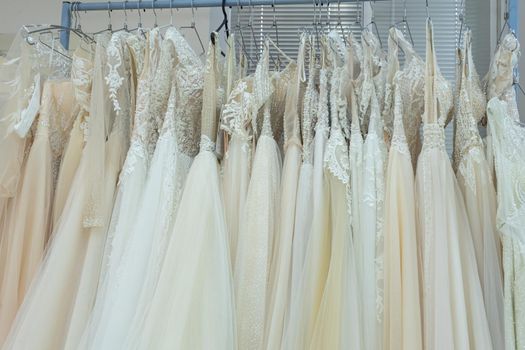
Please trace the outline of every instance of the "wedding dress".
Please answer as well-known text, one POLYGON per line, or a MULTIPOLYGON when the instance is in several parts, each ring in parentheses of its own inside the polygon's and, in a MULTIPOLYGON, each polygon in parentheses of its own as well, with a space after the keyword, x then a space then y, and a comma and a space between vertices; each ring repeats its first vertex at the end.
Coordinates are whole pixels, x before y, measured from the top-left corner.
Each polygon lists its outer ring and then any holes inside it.
POLYGON ((312 200, 313 192, 312 174, 313 170, 313 137, 318 101, 318 94, 315 88, 316 71, 315 48, 312 36, 309 39, 309 74, 308 81, 304 95, 303 105, 302 134, 302 142, 303 146, 302 159, 302 163, 299 172, 299 177, 297 191, 297 205, 295 214, 294 235, 292 254, 291 291, 290 305, 292 305, 300 292, 300 280, 302 275, 305 256, 311 227, 311 223, 313 211, 313 204, 312 200))
POLYGON ((458 51, 460 64, 458 69, 457 98, 455 113, 454 162, 459 186, 463 194, 466 209, 473 238, 479 276, 482 288, 486 311, 492 338, 492 344, 495 349, 504 349, 503 283, 500 252, 501 247, 496 225, 496 194, 489 166, 485 157, 483 145, 478 129, 477 124, 485 114, 486 98, 481 88, 478 76, 475 70, 471 48, 471 32, 467 31, 463 38, 463 49, 458 51))
POLYGON ((525 347, 525 236, 524 232, 525 222, 524 178, 525 168, 525 159, 523 152, 525 141, 525 128, 521 125, 517 105, 515 88, 513 84, 513 70, 517 66, 520 53, 520 45, 513 33, 505 35, 496 53, 489 72, 488 91, 489 102, 487 106, 488 126, 488 131, 491 138, 497 182, 497 207, 496 224, 501 236, 503 248, 504 295, 505 339, 505 349, 519 349, 525 347))
MULTIPOLYGON (((167 80, 154 79, 160 56, 160 38, 157 30, 153 30, 148 33, 145 59, 143 68, 137 84, 136 105, 130 144, 119 178, 112 215, 107 234, 98 241, 93 241, 90 248, 92 261, 84 263, 83 270, 89 285, 95 288, 91 294, 97 298, 73 309, 66 347, 77 348, 80 343, 85 347, 84 336, 88 331, 90 342, 100 349, 108 347, 113 339, 118 339, 120 345, 125 337, 125 330, 129 323, 123 322, 125 311, 110 313, 111 308, 117 308, 125 301, 118 292, 121 285, 122 275, 125 271, 121 258, 127 248, 138 211, 149 165, 157 139, 159 126, 162 121, 163 113, 169 92, 169 75, 162 71, 167 80), (107 261, 106 272, 101 275, 101 265, 102 261, 107 261), (162 100, 152 98, 152 89, 158 95, 162 95, 162 100), (116 317, 121 317, 116 327, 114 322, 116 317), (154 90, 153 80, 160 85, 154 90), (74 323, 77 318, 82 320, 74 323)), ((122 106, 120 102, 131 96, 128 85, 130 56, 128 40, 132 35, 126 32, 116 32, 112 37, 108 47, 109 73, 107 78, 108 88, 115 113, 129 115, 127 104, 122 106)))
MULTIPOLYGON (((228 147, 222 165, 222 180, 224 205, 230 238, 229 244, 232 261, 232 267, 235 267, 236 256, 242 218, 246 201, 247 190, 250 179, 250 172, 252 157, 252 135, 249 127, 254 114, 257 115, 258 109, 256 99, 256 95, 253 77, 249 76, 239 80, 227 96, 227 100, 222 110, 221 123, 221 129, 227 133, 229 140, 228 147)), ((235 55, 234 39, 230 38, 229 54, 229 64, 235 55)), ((227 80, 233 80, 233 69, 229 68, 227 80)))
POLYGON ((351 227, 351 207, 349 185, 349 150, 341 126, 342 121, 346 120, 346 99, 342 97, 343 75, 343 68, 337 66, 333 71, 331 85, 331 123, 330 134, 326 146, 325 159, 325 175, 328 183, 327 200, 329 215, 329 222, 327 229, 331 238, 331 251, 329 267, 321 301, 316 318, 310 349, 362 349, 362 343, 360 325, 360 311, 354 248, 351 227))
POLYGON ((360 201, 361 207, 359 211, 360 219, 359 245, 356 249, 361 251, 359 271, 362 294, 363 317, 362 325, 364 333, 364 349, 381 349, 382 337, 381 337, 383 305, 383 279, 382 275, 383 267, 383 245, 382 230, 384 199, 384 175, 386 160, 386 147, 383 137, 383 127, 379 104, 375 88, 373 58, 373 42, 377 40, 370 31, 363 31, 363 49, 362 82, 360 88, 360 105, 359 116, 368 115, 363 121, 369 120, 368 131, 363 145, 362 186, 362 197, 360 201))
POLYGON ((82 152, 87 136, 85 132, 87 121, 89 118, 89 109, 93 69, 93 64, 91 55, 79 48, 75 52, 72 63, 71 80, 72 81, 76 105, 73 117, 74 122, 66 145, 65 146, 58 176, 54 198, 52 224, 53 227, 57 224, 64 207, 77 169, 80 162, 82 152))
MULTIPOLYGON (((419 284, 419 266, 417 246, 416 223, 416 212, 414 192, 414 172, 412 167, 410 151, 406 140, 403 122, 403 108, 400 91, 393 76, 391 88, 392 92, 392 100, 388 102, 392 104, 393 112, 391 147, 389 151, 388 164, 386 173, 384 223, 383 229, 384 245, 384 311, 383 346, 384 350, 417 350, 423 348, 420 305, 419 284)), ((389 36, 389 63, 397 60, 397 44, 389 36)))
POLYGON ((274 240, 274 245, 272 251, 270 274, 269 278, 271 287, 266 320, 264 349, 278 349, 282 347, 283 335, 287 317, 289 317, 290 285, 292 258, 292 252, 296 204, 297 189, 301 159, 300 118, 299 109, 301 86, 304 81, 304 74, 306 35, 302 34, 300 40, 297 63, 298 62, 293 81, 289 84, 286 99, 286 104, 283 121, 285 141, 284 145, 285 153, 281 181, 281 199, 278 232, 274 240))
POLYGON ((90 107, 89 133, 80 164, 65 206, 66 210, 56 226, 44 260, 26 296, 3 349, 57 349, 63 347, 69 324, 69 316, 73 308, 77 308, 79 301, 93 300, 94 287, 88 284, 92 275, 84 273, 94 257, 91 247, 104 239, 109 221, 118 174, 122 165, 129 141, 129 115, 111 114, 104 78, 106 63, 105 47, 110 39, 105 33, 96 37, 97 44, 95 59, 92 95, 90 107), (112 126, 108 136, 105 125, 112 126))
POLYGON ((319 72, 319 96, 316 111, 317 119, 313 144, 312 195, 312 216, 302 271, 297 292, 290 302, 290 315, 287 321, 284 338, 284 349, 308 349, 314 326, 315 320, 321 300, 329 265, 331 240, 330 235, 327 231, 329 218, 327 198, 325 194, 328 185, 325 181, 324 162, 325 151, 329 130, 329 107, 328 94, 330 74, 330 60, 331 52, 327 46, 327 42, 324 37, 321 42, 321 68, 319 72))
POLYGON ((5 264, 3 268, 3 278, 0 287, 0 340, 4 339, 29 286, 43 258, 50 227, 54 190, 60 165, 64 145, 67 140, 73 121, 73 113, 74 99, 71 82, 67 80, 49 80, 44 83, 39 114, 36 118, 35 123, 32 143, 21 173, 19 190, 13 201, 13 208, 7 223, 4 241, 6 248, 5 264))
POLYGON ((253 78, 253 97, 259 96, 261 102, 266 99, 263 112, 263 123, 261 134, 258 139, 253 162, 252 173, 248 187, 244 209, 241 215, 236 258, 233 270, 238 344, 238 349, 263 349, 264 331, 267 301, 269 294, 268 281, 272 251, 279 221, 281 162, 279 150, 272 134, 269 99, 273 91, 269 69, 269 50, 267 42, 253 78))
POLYGON ((425 98, 425 112, 423 116, 423 147, 418 159, 415 190, 416 194, 418 242, 422 264, 421 278, 424 349, 493 349, 492 345, 477 268, 474 248, 466 210, 462 196, 445 149, 444 127, 452 104, 452 95, 448 83, 440 83, 437 77, 439 73, 435 57, 432 21, 427 19, 426 29, 427 35, 425 98))
MULTIPOLYGON (((217 114, 218 84, 220 73, 218 67, 219 47, 210 42, 204 77, 204 83, 202 113, 202 132, 199 152, 190 169, 173 226, 173 233, 170 237, 156 290, 148 313, 134 343, 127 348, 153 349, 236 349, 235 315, 232 280, 228 244, 229 239, 222 198, 217 159, 214 153, 218 121, 217 114)), ((214 32, 214 42, 218 42, 218 36, 214 32)))

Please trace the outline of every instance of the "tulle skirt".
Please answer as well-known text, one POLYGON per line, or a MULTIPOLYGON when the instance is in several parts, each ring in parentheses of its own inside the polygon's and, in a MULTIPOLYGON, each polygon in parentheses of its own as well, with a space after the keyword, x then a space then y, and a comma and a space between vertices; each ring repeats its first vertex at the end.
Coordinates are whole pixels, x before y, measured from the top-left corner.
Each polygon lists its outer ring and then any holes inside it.
POLYGON ((250 180, 251 156, 251 145, 249 141, 243 139, 239 136, 234 134, 231 139, 227 153, 224 159, 222 179, 224 208, 228 227, 230 252, 232 260, 232 266, 234 266, 236 257, 237 244, 239 233, 239 227, 241 222, 245 204, 248 185, 250 180))
POLYGON ((492 345, 476 263, 476 257, 464 202, 448 157, 444 149, 432 148, 425 149, 425 145, 418 161, 416 180, 417 226, 419 246, 423 267, 420 273, 422 274, 423 320, 424 348, 429 350, 438 349, 492 349, 492 345))
POLYGON ((318 349, 348 350, 353 349, 357 350, 362 349, 361 328, 360 322, 361 316, 353 240, 350 228, 350 216, 348 212, 347 193, 346 185, 337 178, 331 174, 327 174, 329 185, 329 207, 330 223, 328 227, 332 237, 330 262, 325 286, 316 319, 312 339, 309 348, 313 350, 318 349))
POLYGON ((107 148, 112 151, 107 155, 106 163, 104 196, 101 209, 105 216, 102 227, 84 228, 83 224, 86 202, 90 197, 85 183, 92 174, 92 167, 85 161, 81 161, 65 206, 66 209, 58 222, 50 241, 44 260, 40 267, 19 311, 3 349, 32 349, 53 350, 63 348, 70 322, 71 308, 87 310, 92 306, 98 281, 98 272, 95 267, 101 263, 95 258, 101 256, 101 252, 89 248, 103 246, 113 202, 123 145, 119 142, 117 134, 112 134, 107 142, 107 148))
POLYGON ((192 165, 183 193, 173 228, 173 233, 169 243, 157 286, 149 311, 140 330, 130 343, 128 349, 210 349, 225 350, 236 349, 236 335, 233 285, 228 244, 228 233, 222 201, 217 159, 213 153, 208 151, 201 151, 192 165))
POLYGON ((272 137, 262 135, 258 140, 249 187, 246 200, 246 204, 239 231, 236 262, 234 270, 238 344, 239 349, 261 349, 263 345, 266 310, 266 304, 269 297, 268 282, 273 245, 279 222, 281 162, 278 146, 272 137))

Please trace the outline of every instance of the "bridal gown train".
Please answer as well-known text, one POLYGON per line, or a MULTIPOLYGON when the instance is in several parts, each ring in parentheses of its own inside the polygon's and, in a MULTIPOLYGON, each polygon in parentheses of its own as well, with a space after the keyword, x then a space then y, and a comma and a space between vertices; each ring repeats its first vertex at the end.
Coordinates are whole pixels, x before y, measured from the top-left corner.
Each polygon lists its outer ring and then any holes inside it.
POLYGON ((459 186, 463 194, 470 226, 472 232, 478 270, 494 349, 505 349, 504 332, 503 284, 501 260, 501 245, 496 225, 496 193, 490 169, 484 153, 483 144, 477 125, 480 120, 485 114, 486 98, 482 91, 472 57, 471 42, 471 31, 466 31, 463 40, 463 48, 458 50, 459 60, 456 102, 455 111, 454 163, 459 186))
POLYGON ((390 133, 391 139, 386 171, 384 219, 383 231, 384 243, 384 312, 383 345, 385 350, 417 350, 422 349, 422 335, 419 286, 419 268, 416 227, 416 212, 414 190, 414 172, 403 123, 404 110, 397 81, 399 69, 398 52, 398 46, 395 40, 395 33, 392 28, 388 39, 389 55, 389 71, 387 76, 391 78, 388 83, 386 90, 384 114, 390 133))
POLYGON ((503 249, 504 293, 505 340, 506 349, 521 349, 525 347, 525 199, 524 192, 525 159, 523 152, 525 145, 525 128, 520 124, 515 89, 513 82, 513 70, 517 66, 520 55, 520 45, 514 34, 510 33, 504 37, 496 53, 489 72, 487 113, 488 119, 488 131, 491 138, 496 173, 497 189, 497 210, 496 223, 501 236, 503 249))
POLYGON ((418 243, 422 265, 421 278, 424 348, 429 350, 438 349, 493 349, 486 315, 480 281, 477 271, 476 260, 472 237, 462 196, 445 149, 445 140, 444 129, 452 103, 452 93, 448 84, 440 83, 437 77, 439 73, 435 57, 432 22, 429 18, 426 25, 427 39, 426 55, 425 110, 423 117, 423 147, 418 159, 415 190, 416 194, 418 243))
MULTIPOLYGON (((228 247, 229 238, 223 205, 217 158, 214 153, 218 122, 217 109, 219 71, 218 66, 219 47, 210 42, 204 78, 200 150, 191 167, 186 182, 160 274, 156 290, 151 302, 151 306, 142 326, 134 341, 128 348, 133 349, 236 349, 235 311, 234 307, 231 263, 228 247)), ((217 34, 213 33, 214 42, 218 42, 217 34)))
POLYGON ((113 195, 119 173, 129 141, 129 116, 115 115, 111 112, 104 80, 106 64, 106 56, 105 47, 110 39, 105 34, 97 35, 92 96, 90 108, 89 135, 70 193, 66 202, 66 208, 53 233, 46 255, 18 313, 3 349, 58 349, 63 347, 69 323, 69 315, 78 298, 85 299, 93 299, 93 286, 84 290, 84 275, 79 273, 83 268, 86 262, 92 259, 90 245, 104 239, 113 202, 113 195), (109 132, 104 129, 106 125, 113 126, 109 132))

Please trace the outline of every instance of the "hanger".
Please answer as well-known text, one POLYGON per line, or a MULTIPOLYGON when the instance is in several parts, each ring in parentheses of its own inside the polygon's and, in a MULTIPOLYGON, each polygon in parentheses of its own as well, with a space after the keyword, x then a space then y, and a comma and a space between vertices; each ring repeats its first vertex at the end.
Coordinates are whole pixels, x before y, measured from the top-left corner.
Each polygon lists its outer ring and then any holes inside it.
MULTIPOLYGON (((399 29, 399 25, 404 25, 404 28, 406 28, 408 33, 411 44, 413 47, 415 46, 411 32, 410 26, 407 19, 407 11, 406 0, 403 0, 404 14, 402 20, 397 22, 393 24, 390 28, 394 27, 399 29)), ((395 40, 396 44, 398 44, 396 38, 395 40)))
POLYGON ((429 4, 428 0, 425 0, 425 5, 426 9, 427 19, 431 20, 430 14, 429 11, 429 4))
POLYGON ((285 58, 290 62, 294 62, 294 60, 290 57, 283 51, 279 48, 277 44, 272 40, 270 36, 266 34, 265 36, 265 40, 267 40, 278 52, 281 55, 285 58))
MULTIPOLYGON (((328 31, 331 31, 331 26, 330 9, 330 0, 327 0, 326 7, 326 25, 328 29, 328 31)), ((322 2, 321 5, 322 7, 322 2)))
POLYGON ((364 27, 366 28, 370 26, 371 25, 373 30, 375 30, 375 33, 377 37, 381 48, 383 47, 379 31, 377 25, 375 21, 375 12, 374 8, 375 4, 375 0, 374 0, 370 2, 371 12, 371 21, 364 27))
POLYGON ((123 5, 124 19, 123 27, 118 29, 115 29, 114 32, 124 31, 129 32, 128 27, 127 6, 126 8, 126 6, 128 2, 128 0, 124 1, 123 0, 123 5))
MULTIPOLYGON (((58 29, 56 28, 47 27, 40 29, 31 31, 27 31, 27 34, 34 34, 38 33, 38 43, 44 46, 49 49, 52 53, 56 53, 72 62, 72 58, 63 52, 59 50, 54 47, 55 38, 53 34, 54 34, 54 29, 58 29), (42 35, 50 33, 52 45, 49 44, 42 40, 42 35)), ((37 44, 31 36, 26 36, 26 42, 30 45, 35 45, 37 44)), ((52 62, 52 54, 50 54, 50 66, 52 62)))
MULTIPOLYGON (((246 49, 244 37, 242 29, 240 23, 240 17, 241 16, 237 15, 237 21, 235 27, 235 31, 239 33, 240 39, 240 43, 238 39, 237 38, 237 43, 244 55, 248 60, 247 64, 249 68, 250 64, 254 64, 254 63, 251 57, 248 53, 246 49)), ((242 7, 240 4, 240 0, 237 0, 237 5, 238 11, 242 11, 242 7)))
POLYGON ((170 0, 170 4, 169 2, 170 8, 169 6, 170 12, 170 22, 166 24, 162 25, 158 27, 159 31, 170 27, 173 27, 173 9, 172 4, 173 0, 170 0))
POLYGON ((347 44, 346 35, 344 29, 343 25, 342 27, 341 15, 340 4, 341 0, 338 0, 337 7, 338 17, 336 25, 336 28, 339 27, 341 31, 341 33, 343 40, 345 43, 346 46, 347 44))
MULTIPOLYGON (((227 39, 229 36, 228 19, 226 10, 225 6, 226 4, 226 0, 222 0, 221 4, 221 8, 223 15, 223 20, 219 26, 215 31, 210 34, 210 38, 213 45, 215 45, 215 40, 216 35, 213 34, 215 33, 219 33, 220 30, 224 27, 227 39)), ((221 56, 226 57, 225 53, 221 50, 220 52, 221 56)))
MULTIPOLYGON (((272 27, 275 31, 275 34, 277 45, 275 46, 279 46, 279 34, 277 22, 276 17, 276 13, 275 0, 273 0, 272 5, 273 14, 272 27)), ((276 64, 277 62, 276 70, 280 70, 281 65, 280 56, 279 54, 277 57, 276 64)))
POLYGON ((60 32, 61 31, 68 31, 77 35, 81 39, 89 43, 95 43, 95 41, 92 37, 80 30, 75 28, 69 27, 65 27, 58 25, 50 25, 43 27, 37 27, 37 29, 30 30, 29 28, 33 27, 33 25, 27 25, 23 27, 26 29, 26 34, 33 34, 40 33, 44 34, 49 33, 56 31, 60 32))
MULTIPOLYGON (((206 52, 204 45, 202 41, 199 33, 196 27, 195 15, 194 4, 194 0, 191 0, 191 4, 192 20, 190 25, 188 26, 181 26, 180 29, 192 29, 195 34, 199 42, 200 46, 202 50, 200 56, 204 55, 206 52)), ((170 0, 170 10, 172 11, 171 7, 172 3, 171 5, 172 0, 170 0)), ((213 34, 211 38, 214 38, 213 34)))
POLYGON ((107 1, 107 6, 108 22, 108 26, 106 29, 93 33, 94 35, 103 33, 107 31, 110 32, 112 32, 111 15, 111 11, 110 7, 111 1, 107 1))
POLYGON ((157 28, 158 26, 158 21, 157 14, 155 8, 155 4, 156 0, 152 0, 151 3, 151 8, 154 15, 154 28, 157 28))
POLYGON ((253 9, 254 7, 252 3, 252 0, 249 0, 250 13, 248 23, 248 25, 247 25, 251 32, 252 37, 252 41, 255 46, 256 49, 255 54, 257 61, 259 61, 259 50, 260 50, 257 39, 256 40, 255 33, 253 27, 253 9))

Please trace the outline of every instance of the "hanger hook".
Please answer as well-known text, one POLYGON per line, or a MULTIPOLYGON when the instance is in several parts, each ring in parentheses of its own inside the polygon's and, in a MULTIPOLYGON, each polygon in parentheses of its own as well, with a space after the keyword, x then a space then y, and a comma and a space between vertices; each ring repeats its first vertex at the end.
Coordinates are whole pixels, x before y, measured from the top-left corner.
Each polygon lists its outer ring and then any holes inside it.
POLYGON ((126 6, 128 2, 128 0, 125 0, 123 3, 124 19, 124 28, 127 32, 128 28, 128 23, 127 10, 126 6))
POLYGON ((170 0, 170 25, 173 26, 173 8, 172 4, 173 6, 172 1, 174 0, 170 0))
POLYGON ((192 21, 191 23, 192 27, 195 27, 196 23, 195 19, 195 15, 194 0, 191 0, 191 7, 192 17, 192 21))
POLYGON ((425 0, 426 12, 428 20, 429 19, 430 19, 429 7, 429 3, 428 0, 425 0))
POLYGON ((141 8, 140 10, 142 0, 138 0, 137 5, 137 9, 139 17, 139 19, 138 28, 142 28, 141 13, 141 8))
POLYGON ((154 27, 156 28, 158 25, 157 18, 157 14, 155 8, 155 4, 156 0, 152 0, 151 4, 153 13, 154 15, 154 27))
POLYGON ((110 31, 112 30, 111 17, 111 11, 110 4, 111 6, 111 1, 108 1, 107 4, 108 20, 108 30, 110 31))

